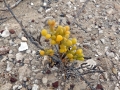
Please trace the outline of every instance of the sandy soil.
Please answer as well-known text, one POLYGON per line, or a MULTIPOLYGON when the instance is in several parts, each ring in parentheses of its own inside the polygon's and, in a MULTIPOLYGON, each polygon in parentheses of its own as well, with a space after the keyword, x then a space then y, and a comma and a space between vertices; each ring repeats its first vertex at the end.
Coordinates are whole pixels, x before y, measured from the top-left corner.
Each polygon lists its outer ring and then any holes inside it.
MULTIPOLYGON (((31 34, 36 39, 40 32, 44 28, 48 28, 47 24, 47 20, 52 19, 56 20, 57 24, 66 25, 70 25, 71 29, 71 37, 77 37, 78 42, 79 46, 83 48, 84 53, 86 57, 91 57, 94 62, 98 65, 100 69, 106 71, 103 73, 95 73, 89 74, 84 76, 90 83, 95 89, 92 90, 120 90, 119 82, 120 76, 120 67, 119 69, 120 61, 120 5, 120 0, 89 0, 87 4, 85 0, 22 0, 19 5, 12 9, 13 12, 20 22, 21 21, 27 32, 31 34), (83 9, 81 12, 81 7, 83 9)), ((4 55, 0 55, 0 90, 91 90, 88 84, 83 80, 78 81, 80 82, 72 81, 73 80, 64 82, 61 78, 61 74, 59 74, 55 68, 50 68, 51 74, 44 74, 43 72, 45 67, 43 58, 36 54, 39 49, 29 41, 28 37, 27 39, 28 49, 22 52, 21 53, 18 49, 22 40, 21 38, 25 36, 21 29, 20 25, 16 21, 12 16, 8 10, 0 11, 0 47, 5 46, 9 47, 10 51, 4 55), (7 37, 2 37, 1 35, 3 30, 7 30, 6 29, 10 30, 11 29, 15 31, 15 33, 11 34, 7 37)), ((4 1, 0 0, 0 10, 5 9, 4 1)), ((7 0, 11 7, 17 0, 7 0)), ((43 47, 47 43, 42 40, 42 41, 43 47)), ((85 62, 89 60, 86 58, 85 62)), ((87 64, 94 64, 92 62, 87 64)))

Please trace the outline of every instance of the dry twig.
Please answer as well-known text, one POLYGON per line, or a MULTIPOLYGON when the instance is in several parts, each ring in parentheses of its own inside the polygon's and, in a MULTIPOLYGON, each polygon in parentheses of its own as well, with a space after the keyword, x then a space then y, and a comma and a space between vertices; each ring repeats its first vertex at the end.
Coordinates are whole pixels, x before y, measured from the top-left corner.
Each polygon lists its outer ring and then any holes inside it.
MULTIPOLYGON (((22 0, 18 0, 15 4, 11 5, 10 9, 11 8, 12 9, 16 7, 16 6, 20 4, 20 2, 24 1, 22 0)), ((6 8, 0 8, 0 11, 7 11, 8 10, 7 6, 6 8)), ((5 0, 3 0, 3 1, 4 1, 5 0)))
POLYGON ((80 14, 82 13, 85 8, 85 7, 90 0, 86 0, 86 1, 82 7, 78 12, 73 21, 73 23, 77 25, 79 27, 86 33, 88 32, 83 28, 82 29, 82 25, 78 23, 80 22, 76 19, 79 18, 80 14))

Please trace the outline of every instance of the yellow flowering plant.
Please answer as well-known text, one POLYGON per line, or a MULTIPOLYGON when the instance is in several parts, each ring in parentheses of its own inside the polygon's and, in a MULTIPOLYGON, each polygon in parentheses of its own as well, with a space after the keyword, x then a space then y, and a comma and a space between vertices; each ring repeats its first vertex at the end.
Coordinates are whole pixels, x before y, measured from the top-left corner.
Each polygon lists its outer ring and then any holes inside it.
POLYGON ((51 49, 48 49, 40 50, 40 55, 42 56, 47 55, 53 57, 57 54, 59 57, 61 61, 61 62, 65 63, 63 62, 70 62, 76 60, 82 60, 83 62, 84 58, 83 51, 82 49, 77 47, 76 42, 77 44, 77 39, 75 38, 71 38, 70 35, 70 27, 68 26, 60 26, 60 25, 56 27, 54 26, 56 26, 56 22, 53 20, 48 20, 49 30, 44 29, 40 32, 43 37, 45 37, 45 39, 49 40, 49 41, 51 45, 49 46, 52 46, 51 49), (58 47, 56 48, 57 50, 54 49, 54 47, 58 47))

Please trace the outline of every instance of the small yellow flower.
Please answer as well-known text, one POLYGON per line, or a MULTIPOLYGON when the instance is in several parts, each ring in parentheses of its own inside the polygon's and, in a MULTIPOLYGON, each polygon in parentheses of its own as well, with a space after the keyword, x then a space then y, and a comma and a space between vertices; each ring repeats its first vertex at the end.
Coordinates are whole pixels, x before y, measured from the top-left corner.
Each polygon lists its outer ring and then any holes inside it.
POLYGON ((57 43, 53 40, 50 41, 51 45, 55 45, 57 43))
POLYGON ((40 55, 44 56, 43 55, 46 53, 42 50, 40 50, 40 55))
POLYGON ((76 54, 82 54, 83 50, 82 52, 82 49, 78 49, 76 52, 76 54))
POLYGON ((46 36, 47 34, 47 30, 45 29, 44 28, 41 32, 42 36, 46 36))
POLYGON ((71 29, 70 28, 69 26, 65 26, 65 28, 67 31, 71 29))
POLYGON ((45 39, 48 39, 52 36, 49 34, 48 33, 45 37, 47 38, 45 39))
POLYGON ((48 20, 48 25, 52 27, 56 26, 55 25, 55 20, 48 20))
POLYGON ((64 38, 60 35, 57 35, 56 41, 59 42, 64 38))
POLYGON ((75 38, 74 38, 70 41, 72 41, 72 44, 76 44, 77 43, 77 39, 75 38))

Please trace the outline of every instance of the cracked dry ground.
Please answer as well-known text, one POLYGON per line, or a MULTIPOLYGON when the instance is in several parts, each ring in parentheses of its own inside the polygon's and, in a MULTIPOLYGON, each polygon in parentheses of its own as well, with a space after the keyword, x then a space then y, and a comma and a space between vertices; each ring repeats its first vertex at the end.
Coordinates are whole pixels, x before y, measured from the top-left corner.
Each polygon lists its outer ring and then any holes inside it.
MULTIPOLYGON (((48 19, 52 19, 56 20, 57 24, 70 25, 71 29, 71 33, 72 37, 77 37, 78 43, 83 49, 84 53, 86 57, 91 57, 94 62, 98 65, 100 69, 106 71, 103 73, 92 73, 84 76, 96 90, 120 90, 119 82, 120 76, 120 67, 119 69, 120 61, 119 63, 120 57, 120 0, 89 0, 87 4, 85 4, 86 0, 22 0, 21 3, 14 8, 12 10, 16 16, 23 24, 26 30, 36 39, 40 32, 45 26, 47 28, 46 22, 48 19), (85 6, 81 13, 80 11, 83 5, 85 6)), ((0 90, 90 90, 89 86, 81 79, 80 82, 76 82, 76 80, 72 81, 67 81, 65 82, 59 79, 62 75, 57 72, 58 69, 55 67, 49 69, 51 73, 47 74, 43 74, 43 67, 47 67, 45 63, 45 58, 41 57, 37 54, 38 49, 28 40, 30 39, 25 38, 20 26, 19 25, 12 16, 9 11, 0 11, 0 51, 2 46, 9 47, 9 50, 7 54, 0 55, 0 90), (23 51, 19 51, 20 45, 23 41, 27 43, 28 49, 23 51), (6 30, 10 30, 10 34, 6 37, 1 33, 6 30)), ((0 0, 0 10, 5 8, 3 0, 0 0)), ((17 1, 13 0, 6 0, 11 5, 17 1)), ((42 39, 41 41, 44 47, 46 46, 46 42, 42 39)), ((77 62, 80 63, 82 62, 77 62)))

